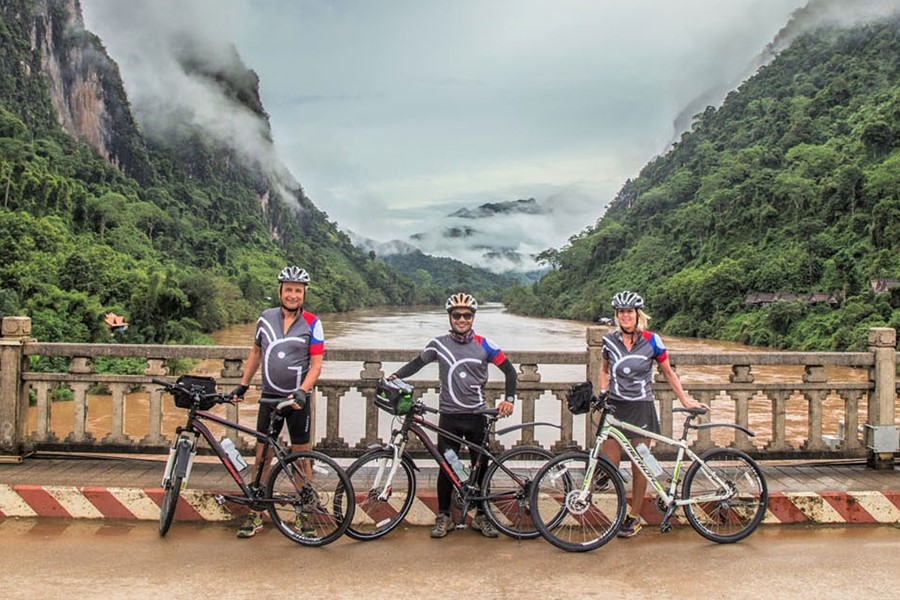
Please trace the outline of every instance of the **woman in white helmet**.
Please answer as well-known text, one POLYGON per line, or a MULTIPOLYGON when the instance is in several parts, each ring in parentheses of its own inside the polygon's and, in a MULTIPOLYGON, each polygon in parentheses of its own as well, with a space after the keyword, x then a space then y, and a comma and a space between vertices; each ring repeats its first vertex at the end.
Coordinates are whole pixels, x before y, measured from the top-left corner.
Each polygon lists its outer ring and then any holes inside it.
MULTIPOLYGON (((651 386, 654 372, 653 364, 656 363, 684 407, 698 407, 703 405, 687 397, 678 377, 669 362, 666 349, 661 338, 646 328, 650 318, 643 310, 644 302, 640 295, 629 291, 623 291, 616 294, 612 301, 617 327, 603 336, 600 381, 600 393, 608 395, 608 402, 615 407, 615 415, 619 419, 656 433, 660 432, 659 421, 651 386)), ((633 494, 631 510, 618 534, 621 537, 633 537, 641 528, 641 511, 647 484, 646 478, 637 469, 633 469, 633 494)), ((617 467, 621 457, 619 444, 611 438, 604 442, 602 451, 617 467)), ((633 445, 643 443, 649 446, 650 439, 626 432, 633 445)))

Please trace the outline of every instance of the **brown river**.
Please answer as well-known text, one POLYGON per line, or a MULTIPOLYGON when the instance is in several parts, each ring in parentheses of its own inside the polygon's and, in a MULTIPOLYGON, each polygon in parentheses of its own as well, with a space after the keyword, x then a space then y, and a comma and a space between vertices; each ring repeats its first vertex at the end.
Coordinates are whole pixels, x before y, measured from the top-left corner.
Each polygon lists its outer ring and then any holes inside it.
MULTIPOLYGON (((325 330, 326 354, 325 377, 357 377, 361 367, 357 364, 327 362, 329 348, 410 349, 410 359, 433 337, 445 331, 448 326, 446 312, 428 307, 405 308, 381 308, 320 315, 325 330)), ((585 349, 587 328, 592 323, 552 319, 539 319, 509 314, 499 304, 482 306, 476 317, 475 331, 490 338, 507 352, 518 350, 581 351, 585 349)), ((758 351, 762 349, 728 342, 662 336, 670 352, 727 352, 758 351)), ((146 434, 148 419, 147 394, 135 393, 127 396, 126 433, 135 439, 146 434)), ((111 424, 109 396, 90 396, 87 429, 97 437, 104 436, 111 424)), ((726 382, 731 372, 729 367, 679 367, 678 374, 685 384, 726 382)), ((788 439, 800 439, 806 436, 807 403, 801 396, 788 402, 788 439)), ((250 346, 256 324, 250 323, 230 327, 210 335, 218 345, 250 346)), ((755 399, 751 404, 751 428, 759 434, 759 441, 762 445, 771 435, 770 402, 755 399)), ((756 366, 753 371, 756 381, 801 380, 803 366, 768 367, 756 366)), ((546 381, 574 381, 586 379, 583 366, 541 366, 542 378, 546 381)), ((63 402, 52 405, 51 428, 63 439, 71 429, 73 403, 63 402)), ((342 434, 345 440, 359 439, 363 433, 362 420, 346 417, 360 412, 346 398, 342 403, 342 434)), ((836 435, 842 414, 843 401, 836 397, 826 401, 824 433, 836 435)), ((183 420, 183 412, 167 404, 163 430, 168 435, 183 420)), ((558 422, 558 406, 553 402, 539 402, 537 409, 537 419, 558 422)), ((713 420, 719 422, 733 421, 733 406, 730 401, 713 405, 713 420)), ((865 380, 866 371, 828 368, 828 378, 839 376, 845 380, 865 380)), ((241 407, 241 422, 252 423, 255 419, 256 405, 248 403, 241 407)), ((201 363, 194 371, 215 375, 221 365, 201 363)), ((430 365, 414 378, 435 379, 437 374, 436 365, 430 365)), ((324 411, 320 411, 317 421, 317 431, 324 431, 324 411)), ((400 364, 386 363, 383 370, 388 374, 400 364)), ((577 419, 576 435, 582 430, 581 419, 577 419)), ((492 370, 492 378, 500 377, 499 371, 492 370)), ((34 409, 30 412, 33 430, 34 409)))

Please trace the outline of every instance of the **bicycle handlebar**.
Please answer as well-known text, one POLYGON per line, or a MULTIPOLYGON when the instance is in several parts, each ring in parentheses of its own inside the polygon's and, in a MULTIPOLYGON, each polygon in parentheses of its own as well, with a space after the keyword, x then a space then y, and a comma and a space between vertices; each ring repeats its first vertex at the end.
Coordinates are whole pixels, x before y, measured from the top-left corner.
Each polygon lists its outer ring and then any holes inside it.
POLYGON ((233 404, 230 398, 224 394, 214 393, 204 394, 206 393, 199 393, 190 388, 158 378, 151 378, 151 382, 161 386, 171 393, 176 390, 188 395, 195 399, 195 403, 198 400, 211 400, 218 404, 233 404))

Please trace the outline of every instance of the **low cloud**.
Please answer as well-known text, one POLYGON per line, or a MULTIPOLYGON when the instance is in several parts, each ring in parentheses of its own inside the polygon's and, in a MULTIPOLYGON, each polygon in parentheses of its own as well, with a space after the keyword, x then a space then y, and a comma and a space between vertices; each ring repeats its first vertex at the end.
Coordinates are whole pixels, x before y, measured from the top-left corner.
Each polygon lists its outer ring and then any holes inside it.
POLYGON ((252 164, 257 164, 275 178, 276 187, 288 200, 299 186, 277 157, 266 113, 253 97, 258 85, 257 77, 243 62, 233 44, 233 28, 240 12, 239 5, 231 2, 164 0, 125 2, 117 0, 82 0, 87 28, 98 34, 113 59, 118 63, 136 118, 149 136, 166 140, 178 135, 179 130, 186 125, 202 130, 252 164))

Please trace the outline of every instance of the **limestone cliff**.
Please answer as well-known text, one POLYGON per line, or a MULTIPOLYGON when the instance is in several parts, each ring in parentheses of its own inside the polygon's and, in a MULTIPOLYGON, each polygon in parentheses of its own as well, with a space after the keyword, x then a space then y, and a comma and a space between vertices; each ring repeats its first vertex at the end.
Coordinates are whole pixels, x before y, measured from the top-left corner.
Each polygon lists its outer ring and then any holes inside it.
POLYGON ((47 80, 49 96, 59 124, 73 138, 82 140, 93 148, 105 159, 139 181, 148 182, 152 173, 143 139, 131 113, 126 94, 116 65, 108 56, 98 38, 85 30, 79 0, 34 0, 31 4, 32 18, 29 38, 33 54, 40 57, 40 67, 47 80))

